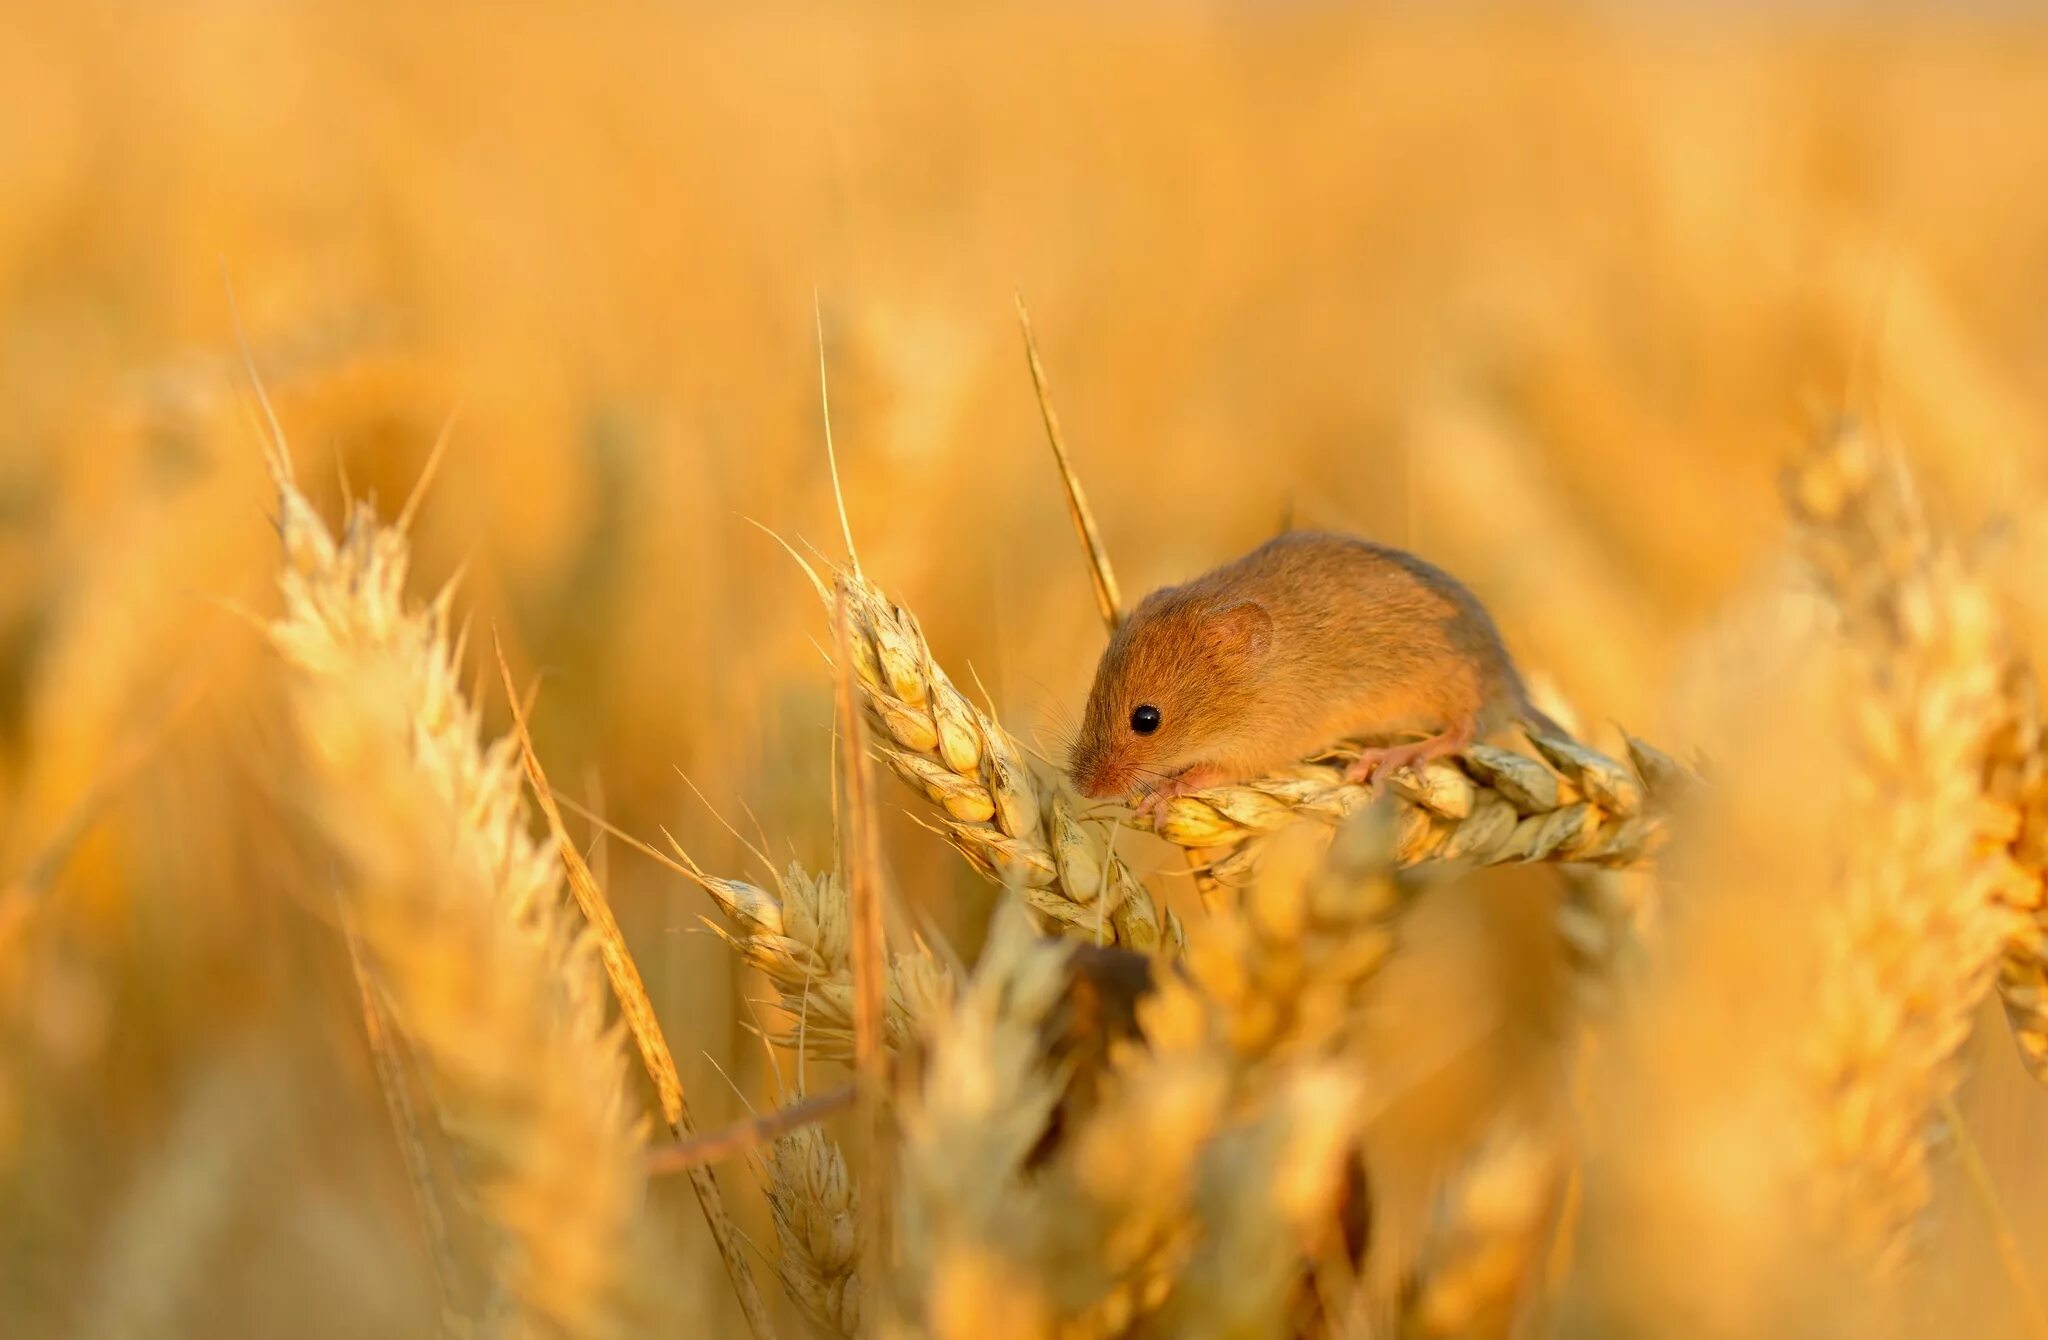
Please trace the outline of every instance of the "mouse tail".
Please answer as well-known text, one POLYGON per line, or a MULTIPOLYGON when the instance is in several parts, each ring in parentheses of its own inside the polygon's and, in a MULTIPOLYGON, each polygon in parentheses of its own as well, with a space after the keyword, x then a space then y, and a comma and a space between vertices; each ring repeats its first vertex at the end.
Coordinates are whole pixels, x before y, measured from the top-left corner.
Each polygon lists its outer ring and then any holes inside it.
POLYGON ((1575 738, 1554 719, 1530 703, 1525 697, 1517 717, 1518 722, 1526 731, 1562 740, 1570 741, 1575 738))

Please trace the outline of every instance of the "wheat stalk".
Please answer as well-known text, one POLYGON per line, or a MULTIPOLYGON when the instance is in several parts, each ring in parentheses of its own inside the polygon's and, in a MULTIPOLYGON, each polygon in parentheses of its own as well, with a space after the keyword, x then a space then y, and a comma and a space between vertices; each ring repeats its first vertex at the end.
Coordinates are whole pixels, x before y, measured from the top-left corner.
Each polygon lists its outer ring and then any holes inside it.
POLYGON ((1999 899, 2016 872, 1985 825, 1984 786, 1993 743, 2011 710, 2000 679, 2008 656, 1989 593, 1927 523, 1903 464, 1852 429, 1822 439, 1791 471, 1787 488, 1804 555, 1839 615, 1853 772, 1846 792, 1855 844, 1844 853, 1837 894, 1824 913, 1818 1027, 1810 1043, 1821 1212, 1881 1270, 1899 1264, 1930 1193, 1929 1133, 1959 1079, 1954 1059, 2016 917, 1999 899))
POLYGON ((627 1268, 641 1235, 643 1127, 626 1089, 619 1033, 605 1022, 606 988, 594 945, 566 905, 554 852, 529 836, 512 740, 481 746, 477 710, 460 692, 449 628, 450 590, 424 608, 406 599, 406 538, 357 505, 338 539, 320 522, 279 455, 272 464, 279 491, 283 611, 269 626, 270 640, 293 669, 291 707, 302 738, 312 816, 350 865, 345 891, 367 964, 421 1064, 443 1122, 466 1156, 483 1215, 499 1237, 498 1267, 523 1334, 603 1336, 621 1332, 629 1317, 627 1268))
MULTIPOLYGON (((649 996, 598 880, 568 833, 531 737, 526 713, 515 692, 502 644, 496 646, 498 666, 511 708, 514 730, 525 772, 556 846, 569 888, 597 946, 608 981, 672 1135, 680 1141, 695 1131, 682 1081, 649 996)), ((708 1166, 691 1166, 686 1173, 755 1340, 772 1340, 774 1330, 726 1209, 715 1175, 708 1166)))

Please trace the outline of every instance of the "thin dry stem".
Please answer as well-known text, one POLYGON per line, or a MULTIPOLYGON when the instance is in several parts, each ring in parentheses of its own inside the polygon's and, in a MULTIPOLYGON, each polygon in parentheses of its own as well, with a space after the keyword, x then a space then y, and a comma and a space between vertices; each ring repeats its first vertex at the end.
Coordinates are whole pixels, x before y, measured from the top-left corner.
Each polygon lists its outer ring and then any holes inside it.
POLYGON ((1020 295, 1016 303, 1028 364, 1049 443, 1060 474, 1071 520, 1081 541, 1098 610, 1108 632, 1114 633, 1121 619, 1121 597, 1113 570, 1085 495, 1068 455, 1028 315, 1020 295))
POLYGON ((699 1135, 650 1153, 647 1164, 650 1175, 661 1175, 717 1162, 754 1151, 758 1146, 857 1106, 858 1086, 844 1085, 824 1093, 728 1126, 720 1130, 699 1135))

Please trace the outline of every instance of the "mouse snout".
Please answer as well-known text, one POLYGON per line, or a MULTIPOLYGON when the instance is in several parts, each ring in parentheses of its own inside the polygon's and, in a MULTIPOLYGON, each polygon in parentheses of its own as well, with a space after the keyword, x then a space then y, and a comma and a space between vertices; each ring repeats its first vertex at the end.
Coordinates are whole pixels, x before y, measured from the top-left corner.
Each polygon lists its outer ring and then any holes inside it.
POLYGON ((1133 774, 1130 769, 1103 753, 1085 753, 1077 751, 1070 764, 1070 776, 1079 792, 1089 799, 1108 799, 1125 794, 1130 788, 1133 774))

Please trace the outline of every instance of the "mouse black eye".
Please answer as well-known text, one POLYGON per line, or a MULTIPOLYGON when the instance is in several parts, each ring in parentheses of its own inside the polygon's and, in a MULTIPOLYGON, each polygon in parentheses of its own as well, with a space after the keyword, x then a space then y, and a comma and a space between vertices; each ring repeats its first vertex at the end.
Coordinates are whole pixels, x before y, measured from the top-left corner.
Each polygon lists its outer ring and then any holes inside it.
POLYGON ((1131 727, 1137 734, 1150 735, 1159 729, 1162 719, 1160 711, 1156 706, 1146 704, 1138 706, 1133 712, 1131 718, 1131 727))

